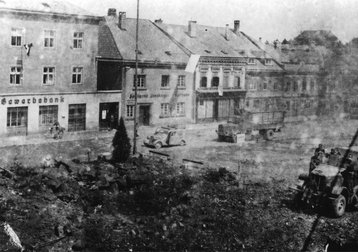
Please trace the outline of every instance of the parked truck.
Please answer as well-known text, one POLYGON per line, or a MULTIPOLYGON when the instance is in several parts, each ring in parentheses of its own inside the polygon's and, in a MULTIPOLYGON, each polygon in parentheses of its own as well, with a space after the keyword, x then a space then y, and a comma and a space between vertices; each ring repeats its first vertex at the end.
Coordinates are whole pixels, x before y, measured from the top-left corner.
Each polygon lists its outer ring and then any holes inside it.
POLYGON ((255 112, 243 111, 233 117, 232 117, 224 124, 219 124, 217 132, 219 141, 237 142, 237 138, 238 134, 255 135, 261 135, 267 140, 272 140, 274 136, 275 132, 280 132, 282 127, 284 127, 284 121, 285 113, 284 111, 264 112, 255 112))

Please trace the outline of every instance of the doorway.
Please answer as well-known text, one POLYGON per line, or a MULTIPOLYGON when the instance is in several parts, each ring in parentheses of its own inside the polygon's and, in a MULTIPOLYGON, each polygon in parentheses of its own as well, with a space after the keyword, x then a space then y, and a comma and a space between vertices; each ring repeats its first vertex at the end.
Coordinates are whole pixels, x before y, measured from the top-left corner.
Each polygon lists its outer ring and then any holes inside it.
POLYGON ((148 126, 150 123, 150 105, 140 105, 139 108, 139 125, 141 125, 148 126))
POLYGON ((100 103, 99 118, 99 129, 102 130, 107 130, 116 129, 118 125, 119 106, 119 102, 113 102, 109 103, 100 103))

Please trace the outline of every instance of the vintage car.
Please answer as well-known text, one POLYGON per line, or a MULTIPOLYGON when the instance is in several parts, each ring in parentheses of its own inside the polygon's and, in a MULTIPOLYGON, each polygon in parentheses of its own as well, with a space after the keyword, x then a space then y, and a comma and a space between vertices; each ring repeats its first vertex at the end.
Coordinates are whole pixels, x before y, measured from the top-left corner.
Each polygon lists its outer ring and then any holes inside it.
POLYGON ((168 127, 159 127, 161 128, 157 128, 155 132, 152 136, 148 136, 144 141, 144 145, 146 146, 153 147, 157 149, 159 149, 163 146, 184 145, 187 143, 184 139, 184 131, 176 128, 168 127))

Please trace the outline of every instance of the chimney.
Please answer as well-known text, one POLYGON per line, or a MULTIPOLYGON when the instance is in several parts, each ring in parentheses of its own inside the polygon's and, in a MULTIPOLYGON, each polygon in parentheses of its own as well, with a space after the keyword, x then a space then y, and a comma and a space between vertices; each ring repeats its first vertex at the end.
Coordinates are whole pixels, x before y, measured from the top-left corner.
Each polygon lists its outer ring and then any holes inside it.
POLYGON ((240 20, 234 20, 234 33, 237 34, 240 32, 240 20))
POLYGON ((189 36, 193 38, 196 37, 196 33, 197 29, 196 24, 198 23, 195 21, 189 21, 188 26, 188 32, 189 36))
POLYGON ((116 9, 114 8, 110 8, 109 7, 107 16, 111 16, 115 17, 116 15, 116 9))
POLYGON ((157 24, 162 24, 163 22, 164 21, 160 18, 161 19, 156 19, 154 22, 157 24))
POLYGON ((225 39, 228 40, 229 40, 229 24, 226 24, 225 29, 225 39))
POLYGON ((118 27, 123 30, 126 30, 126 12, 119 12, 118 23, 118 27))

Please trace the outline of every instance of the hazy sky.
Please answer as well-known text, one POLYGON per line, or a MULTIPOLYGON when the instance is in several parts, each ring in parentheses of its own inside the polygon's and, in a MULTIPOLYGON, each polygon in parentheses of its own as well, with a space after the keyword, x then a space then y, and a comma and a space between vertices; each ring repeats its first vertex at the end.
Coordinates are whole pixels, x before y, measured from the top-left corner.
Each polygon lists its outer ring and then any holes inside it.
MULTIPOLYGON (((237 19, 241 21, 241 30, 255 38, 263 37, 263 41, 267 40, 271 41, 275 39, 292 38, 298 34, 301 30, 310 30, 325 29, 330 30, 340 39, 344 42, 350 41, 353 37, 358 37, 358 0, 140 0, 140 18, 143 18, 152 20, 161 18, 165 23, 180 24, 187 24, 188 20, 195 20, 200 24, 215 26, 224 26, 228 23, 232 28, 233 24, 233 20, 237 19)), ((102 15, 106 15, 108 8, 115 8, 119 11, 123 11, 127 12, 127 17, 136 17, 136 0, 71 0, 71 2, 95 14, 102 15)))

